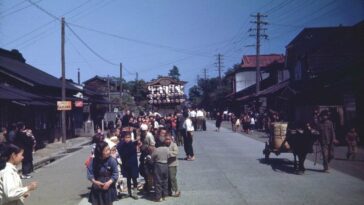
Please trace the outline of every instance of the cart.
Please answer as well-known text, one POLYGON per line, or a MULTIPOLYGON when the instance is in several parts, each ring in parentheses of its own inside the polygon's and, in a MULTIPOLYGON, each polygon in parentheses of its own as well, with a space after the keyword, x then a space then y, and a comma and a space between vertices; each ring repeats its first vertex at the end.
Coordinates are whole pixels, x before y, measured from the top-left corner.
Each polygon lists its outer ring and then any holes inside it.
POLYGON ((290 148, 288 144, 285 139, 286 139, 287 129, 287 124, 289 123, 283 122, 276 122, 271 124, 269 134, 269 140, 265 143, 265 147, 263 151, 263 155, 264 155, 266 160, 270 159, 269 158, 270 153, 273 153, 278 156, 281 153, 287 153, 291 152, 290 148))

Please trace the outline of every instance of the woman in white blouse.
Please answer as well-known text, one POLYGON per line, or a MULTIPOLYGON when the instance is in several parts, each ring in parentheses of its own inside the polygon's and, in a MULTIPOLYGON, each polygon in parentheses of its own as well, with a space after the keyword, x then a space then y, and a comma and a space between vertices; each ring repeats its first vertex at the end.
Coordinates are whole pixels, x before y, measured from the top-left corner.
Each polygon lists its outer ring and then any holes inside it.
POLYGON ((38 187, 36 182, 31 182, 28 186, 23 186, 19 175, 16 166, 22 162, 23 158, 23 150, 17 146, 10 144, 1 144, 0 147, 0 205, 20 205, 24 204, 24 199, 29 196, 29 192, 34 190, 38 187))

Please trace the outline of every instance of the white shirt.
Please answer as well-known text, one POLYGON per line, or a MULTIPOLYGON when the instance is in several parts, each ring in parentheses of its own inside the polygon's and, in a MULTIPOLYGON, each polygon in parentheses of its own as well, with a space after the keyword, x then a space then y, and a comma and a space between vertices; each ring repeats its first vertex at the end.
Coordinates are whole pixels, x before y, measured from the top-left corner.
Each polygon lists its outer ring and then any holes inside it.
POLYGON ((154 137, 152 133, 148 132, 147 133, 145 139, 143 143, 149 146, 155 146, 156 143, 154 137))
POLYGON ((204 113, 200 110, 198 110, 196 114, 196 117, 204 117, 204 113))
POLYGON ((195 110, 192 110, 189 114, 190 117, 196 117, 196 113, 197 114, 195 110))
POLYGON ((159 128, 159 124, 158 121, 154 121, 154 128, 157 129, 159 128))
POLYGON ((184 121, 183 128, 187 130, 185 131, 194 131, 194 128, 192 122, 190 118, 188 118, 184 121))
POLYGON ((252 117, 250 123, 251 125, 255 125, 255 121, 254 117, 252 117))
POLYGON ((16 168, 13 164, 9 163, 6 163, 6 165, 4 169, 0 171, 0 204, 3 205, 23 205, 24 203, 24 194, 28 192, 29 191, 28 187, 23 187, 21 180, 16 168))

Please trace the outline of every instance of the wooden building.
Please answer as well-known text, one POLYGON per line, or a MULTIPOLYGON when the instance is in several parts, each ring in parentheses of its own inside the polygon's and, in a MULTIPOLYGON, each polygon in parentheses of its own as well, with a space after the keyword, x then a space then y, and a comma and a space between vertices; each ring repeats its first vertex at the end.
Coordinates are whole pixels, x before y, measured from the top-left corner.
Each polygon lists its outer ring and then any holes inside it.
MULTIPOLYGON (((25 122, 26 126, 32 129, 37 139, 39 146, 42 146, 42 142, 53 142, 54 138, 59 138, 61 125, 60 112, 57 111, 56 102, 61 100, 61 80, 43 71, 28 64, 20 53, 16 50, 9 51, 0 48, 0 126, 6 127, 10 124, 20 121, 25 122)), ((69 137, 73 137, 75 126, 79 115, 82 115, 82 110, 75 108, 67 113, 67 132, 69 137)), ((66 92, 67 100, 75 101, 80 99, 74 96, 82 90, 66 82, 66 92)))

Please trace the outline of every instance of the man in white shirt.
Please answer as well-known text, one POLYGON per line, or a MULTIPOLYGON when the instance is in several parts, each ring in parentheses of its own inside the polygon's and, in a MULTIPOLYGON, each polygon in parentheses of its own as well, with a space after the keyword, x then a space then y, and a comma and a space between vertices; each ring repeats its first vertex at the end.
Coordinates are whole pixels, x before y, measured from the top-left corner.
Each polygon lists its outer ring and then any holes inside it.
POLYGON ((193 143, 193 135, 194 127, 191 119, 186 115, 186 119, 183 125, 183 128, 186 129, 186 134, 184 137, 184 147, 186 155, 186 157, 185 159, 190 161, 195 160, 192 143, 193 143))
POLYGON ((204 114, 202 110, 200 109, 198 109, 196 113, 197 123, 196 131, 201 131, 202 129, 203 122, 204 118, 204 114))
POLYGON ((196 117, 197 113, 194 109, 189 112, 189 116, 191 120, 194 127, 195 129, 197 126, 197 118, 196 117))

